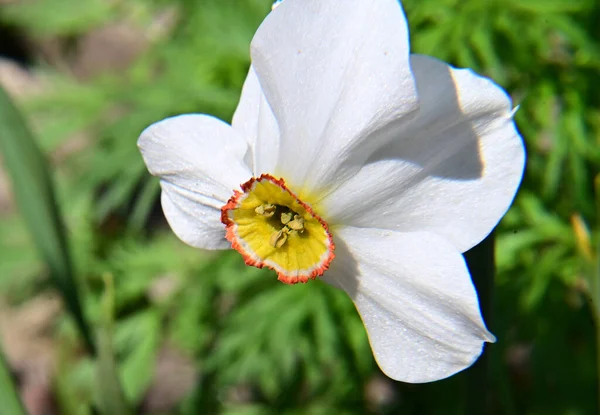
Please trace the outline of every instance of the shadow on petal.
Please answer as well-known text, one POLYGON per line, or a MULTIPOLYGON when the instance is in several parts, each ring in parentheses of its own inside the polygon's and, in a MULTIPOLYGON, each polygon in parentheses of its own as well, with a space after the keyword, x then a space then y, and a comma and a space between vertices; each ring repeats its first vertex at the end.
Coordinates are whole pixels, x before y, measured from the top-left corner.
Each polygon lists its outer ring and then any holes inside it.
POLYGON ((433 58, 412 54, 411 64, 420 98, 420 108, 414 118, 404 124, 389 125, 378 133, 394 136, 394 140, 371 155, 368 161, 356 175, 323 197, 321 209, 327 212, 328 223, 349 225, 364 228, 392 229, 404 232, 427 231, 435 233, 453 243, 458 250, 463 252, 481 241, 498 222, 511 204, 522 177, 525 159, 523 143, 512 118, 511 101, 504 91, 488 79, 477 75, 469 70, 454 68, 433 58))
POLYGON ((359 281, 358 277, 360 274, 357 261, 351 253, 346 243, 341 238, 336 237, 334 232, 335 254, 336 256, 331 263, 329 270, 325 272, 321 279, 329 284, 346 292, 351 298, 355 298, 358 291, 359 281))
MULTIPOLYGON (((456 74, 460 72, 440 61, 425 56, 411 55, 411 64, 421 102, 419 111, 416 117, 397 133, 401 137, 375 152, 367 162, 372 163, 387 160, 403 160, 416 165, 424 169, 417 175, 422 177, 431 176, 457 180, 474 180, 483 176, 484 164, 481 148, 481 131, 478 135, 473 128, 478 127, 486 128, 485 123, 490 119, 490 111, 499 112, 504 109, 493 99, 490 103, 474 102, 468 91, 458 91, 456 74)), ((476 81, 489 82, 484 78, 477 77, 476 81)), ((478 86, 473 81, 473 87, 478 86)))

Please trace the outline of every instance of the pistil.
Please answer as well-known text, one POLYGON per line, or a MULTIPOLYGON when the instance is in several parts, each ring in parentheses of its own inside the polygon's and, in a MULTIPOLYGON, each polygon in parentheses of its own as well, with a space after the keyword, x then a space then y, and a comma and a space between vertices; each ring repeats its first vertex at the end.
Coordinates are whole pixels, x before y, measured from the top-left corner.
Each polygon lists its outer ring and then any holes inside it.
POLYGON ((304 218, 303 218, 295 212, 286 207, 268 203, 265 203, 255 208, 255 212, 257 215, 269 218, 279 215, 280 222, 283 226, 282 228, 272 233, 269 239, 269 244, 276 248, 281 248, 286 242, 289 236, 304 232, 304 218))

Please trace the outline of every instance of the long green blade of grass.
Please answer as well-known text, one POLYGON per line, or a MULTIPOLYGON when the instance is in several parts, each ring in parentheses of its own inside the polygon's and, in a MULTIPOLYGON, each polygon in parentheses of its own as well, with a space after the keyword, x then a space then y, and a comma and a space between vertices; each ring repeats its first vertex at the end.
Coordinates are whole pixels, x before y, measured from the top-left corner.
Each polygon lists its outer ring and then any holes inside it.
POLYGON ((114 290, 114 284, 112 275, 108 274, 104 276, 105 286, 105 292, 102 301, 102 313, 97 336, 98 351, 97 360, 97 388, 98 394, 97 398, 100 411, 103 415, 130 415, 130 411, 123 392, 116 365, 113 344, 114 318, 115 297, 114 290))
POLYGON ((26 415, 25 411, 12 379, 12 378, 2 351, 0 349, 0 400, 1 404, 0 413, 8 415, 26 415))
POLYGON ((12 179, 14 195, 40 254, 48 266, 54 282, 91 351, 94 351, 92 338, 82 310, 64 228, 55 198, 52 182, 46 161, 23 118, 4 90, 0 87, 0 148, 5 166, 12 179))

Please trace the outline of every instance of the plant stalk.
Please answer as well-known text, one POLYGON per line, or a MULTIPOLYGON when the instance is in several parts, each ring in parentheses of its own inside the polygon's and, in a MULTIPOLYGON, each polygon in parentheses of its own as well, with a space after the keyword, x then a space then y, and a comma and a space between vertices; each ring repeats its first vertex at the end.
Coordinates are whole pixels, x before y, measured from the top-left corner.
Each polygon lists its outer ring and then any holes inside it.
MULTIPOLYGON (((495 257, 494 253, 495 243, 495 238, 494 231, 479 244, 464 254, 471 274, 472 279, 478 294, 481 313, 488 328, 491 327, 495 270, 495 257)), ((472 367, 467 370, 467 387, 466 408, 465 413, 468 415, 478 415, 488 413, 487 409, 488 373, 488 358, 487 347, 484 347, 483 353, 472 367)))

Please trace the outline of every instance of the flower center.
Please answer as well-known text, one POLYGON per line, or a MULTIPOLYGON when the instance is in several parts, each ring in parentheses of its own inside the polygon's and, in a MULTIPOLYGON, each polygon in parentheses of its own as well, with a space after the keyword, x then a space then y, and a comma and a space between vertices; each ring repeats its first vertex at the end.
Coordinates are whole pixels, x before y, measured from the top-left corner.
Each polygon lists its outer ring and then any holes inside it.
POLYGON ((241 185, 243 192, 235 191, 233 195, 222 209, 221 220, 226 226, 226 237, 232 244, 233 248, 241 253, 247 264, 261 268, 266 266, 278 272, 278 280, 291 284, 307 281, 323 274, 334 257, 334 244, 326 222, 312 210, 311 206, 303 202, 287 188, 283 179, 276 179, 270 175, 264 174, 257 178, 253 178, 241 185))

